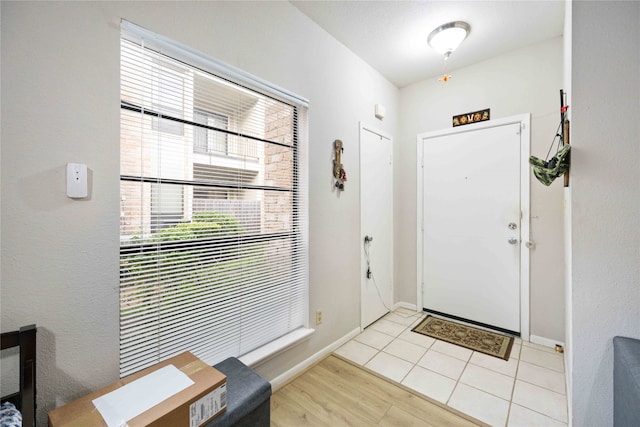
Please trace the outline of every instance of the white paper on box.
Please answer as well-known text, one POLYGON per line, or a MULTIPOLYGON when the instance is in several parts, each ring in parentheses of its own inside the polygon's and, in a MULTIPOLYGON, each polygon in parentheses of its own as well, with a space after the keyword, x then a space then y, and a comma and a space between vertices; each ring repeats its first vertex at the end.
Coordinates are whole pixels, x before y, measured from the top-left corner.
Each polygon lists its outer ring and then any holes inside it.
POLYGON ((190 405, 190 427, 198 427, 212 417, 226 406, 226 382, 211 392, 201 398, 190 405))
POLYGON ((92 401, 109 427, 122 427, 127 425, 127 421, 132 419, 195 383, 190 378, 173 365, 168 365, 97 398, 92 401))

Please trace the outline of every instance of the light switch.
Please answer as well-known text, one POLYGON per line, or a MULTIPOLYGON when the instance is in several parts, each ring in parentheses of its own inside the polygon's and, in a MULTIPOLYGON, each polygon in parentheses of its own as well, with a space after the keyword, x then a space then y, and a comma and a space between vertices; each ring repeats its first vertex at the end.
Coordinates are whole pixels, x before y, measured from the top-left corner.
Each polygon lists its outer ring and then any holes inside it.
POLYGON ((67 163, 67 196, 71 198, 86 198, 88 195, 88 182, 87 164, 67 163))

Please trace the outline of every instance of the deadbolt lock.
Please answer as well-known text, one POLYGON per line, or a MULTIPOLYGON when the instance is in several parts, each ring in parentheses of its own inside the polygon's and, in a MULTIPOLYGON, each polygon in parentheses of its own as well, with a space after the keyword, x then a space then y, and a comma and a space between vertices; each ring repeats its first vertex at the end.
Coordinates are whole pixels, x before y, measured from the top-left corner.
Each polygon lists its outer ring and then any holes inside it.
POLYGON ((508 224, 508 227, 510 230, 514 230, 518 228, 516 227, 518 227, 516 223, 512 222, 508 224))

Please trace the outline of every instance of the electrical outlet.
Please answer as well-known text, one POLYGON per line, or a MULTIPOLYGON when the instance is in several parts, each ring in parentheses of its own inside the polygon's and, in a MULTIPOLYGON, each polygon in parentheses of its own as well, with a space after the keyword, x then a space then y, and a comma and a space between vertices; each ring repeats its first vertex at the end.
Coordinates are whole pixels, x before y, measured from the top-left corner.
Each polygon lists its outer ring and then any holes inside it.
POLYGON ((322 322, 322 312, 321 310, 317 310, 316 313, 316 325, 320 325, 322 322))

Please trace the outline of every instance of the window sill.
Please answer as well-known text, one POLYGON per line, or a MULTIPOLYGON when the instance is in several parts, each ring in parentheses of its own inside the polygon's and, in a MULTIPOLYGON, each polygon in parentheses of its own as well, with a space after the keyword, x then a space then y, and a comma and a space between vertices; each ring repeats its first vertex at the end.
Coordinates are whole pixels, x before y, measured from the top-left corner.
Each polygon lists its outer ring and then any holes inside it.
POLYGON ((268 360, 282 352, 308 339, 316 330, 309 328, 300 328, 263 346, 240 357, 239 360, 249 367, 253 367, 268 360))

